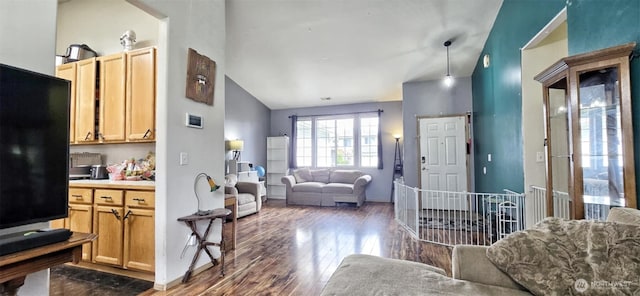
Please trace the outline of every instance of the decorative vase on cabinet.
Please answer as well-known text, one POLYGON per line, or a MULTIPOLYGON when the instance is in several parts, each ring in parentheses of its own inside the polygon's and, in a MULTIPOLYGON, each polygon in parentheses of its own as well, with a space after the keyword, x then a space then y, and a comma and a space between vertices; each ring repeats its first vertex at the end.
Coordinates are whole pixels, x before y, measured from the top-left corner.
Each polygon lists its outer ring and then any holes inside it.
POLYGON ((286 193, 286 188, 280 179, 287 174, 289 163, 289 138, 286 136, 279 136, 277 137, 267 137, 267 167, 266 171, 267 195, 267 199, 285 199, 286 193))
POLYGON ((547 216, 558 216, 554 207, 560 199, 566 199, 571 203, 569 216, 573 219, 603 219, 610 207, 637 207, 631 107, 629 57, 635 47, 635 42, 561 59, 534 78, 543 84, 543 98, 544 102, 547 185, 547 216))

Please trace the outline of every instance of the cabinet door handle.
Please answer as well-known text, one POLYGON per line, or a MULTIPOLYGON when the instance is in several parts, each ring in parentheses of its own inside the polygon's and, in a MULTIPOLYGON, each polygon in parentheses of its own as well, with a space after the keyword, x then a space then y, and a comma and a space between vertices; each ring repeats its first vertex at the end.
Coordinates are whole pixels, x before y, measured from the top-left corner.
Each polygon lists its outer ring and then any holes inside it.
POLYGON ((88 132, 87 135, 86 135, 84 140, 87 141, 90 139, 91 132, 88 132))
POLYGON ((81 195, 74 194, 71 196, 77 199, 82 199, 83 196, 81 195))
POLYGON ((118 220, 122 219, 121 218, 117 210, 113 209, 111 209, 111 211, 118 220))
POLYGON ((102 196, 99 198, 107 200, 111 200, 113 198, 110 196, 102 196))
POLYGON ((151 132, 151 131, 152 130, 148 129, 147 130, 143 136, 143 139, 146 139, 149 135, 151 132))
POLYGON ((105 139, 102 133, 100 132, 97 134, 98 136, 101 140, 105 140, 105 139))
POLYGON ((132 213, 131 209, 130 211, 129 209, 128 211, 125 215, 123 219, 124 220, 126 220, 132 213))
POLYGON ((145 199, 143 198, 133 198, 133 200, 141 203, 145 202, 145 199))

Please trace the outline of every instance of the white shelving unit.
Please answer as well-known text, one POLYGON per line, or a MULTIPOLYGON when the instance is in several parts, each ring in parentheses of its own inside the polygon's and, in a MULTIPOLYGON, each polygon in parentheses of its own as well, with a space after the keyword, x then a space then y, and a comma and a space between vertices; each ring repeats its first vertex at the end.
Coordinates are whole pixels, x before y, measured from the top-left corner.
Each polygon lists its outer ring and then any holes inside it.
POLYGON ((267 137, 267 165, 266 172, 267 194, 267 199, 285 199, 286 195, 286 186, 282 183, 281 178, 287 174, 289 165, 288 161, 289 159, 289 138, 286 136, 280 136, 276 137, 267 137))

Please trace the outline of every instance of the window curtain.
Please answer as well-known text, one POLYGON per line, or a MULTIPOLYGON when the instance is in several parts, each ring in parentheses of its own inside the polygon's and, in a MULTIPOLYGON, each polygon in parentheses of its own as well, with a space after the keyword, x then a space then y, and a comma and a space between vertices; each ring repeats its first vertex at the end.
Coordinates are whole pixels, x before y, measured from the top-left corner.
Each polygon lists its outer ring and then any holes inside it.
POLYGON ((382 110, 378 110, 378 130, 377 141, 378 147, 377 145, 378 163, 378 169, 381 170, 383 169, 383 158, 382 137, 382 131, 381 127, 382 125, 381 118, 382 110))
POLYGON ((290 156, 289 163, 289 168, 294 169, 297 167, 296 158, 297 160, 297 150, 296 152, 297 144, 297 123, 298 117, 297 115, 293 115, 289 117, 291 118, 291 130, 290 149, 289 158, 290 156))

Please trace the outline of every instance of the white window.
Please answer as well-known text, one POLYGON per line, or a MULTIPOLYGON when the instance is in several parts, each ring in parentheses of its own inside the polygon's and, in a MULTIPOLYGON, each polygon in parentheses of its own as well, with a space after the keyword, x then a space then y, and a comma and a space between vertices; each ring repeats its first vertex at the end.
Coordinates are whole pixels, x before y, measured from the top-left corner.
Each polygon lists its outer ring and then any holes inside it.
POLYGON ((378 117, 370 114, 355 114, 348 115, 299 118, 296 124, 296 161, 298 167, 376 167, 378 163, 377 137, 378 129, 378 117))

